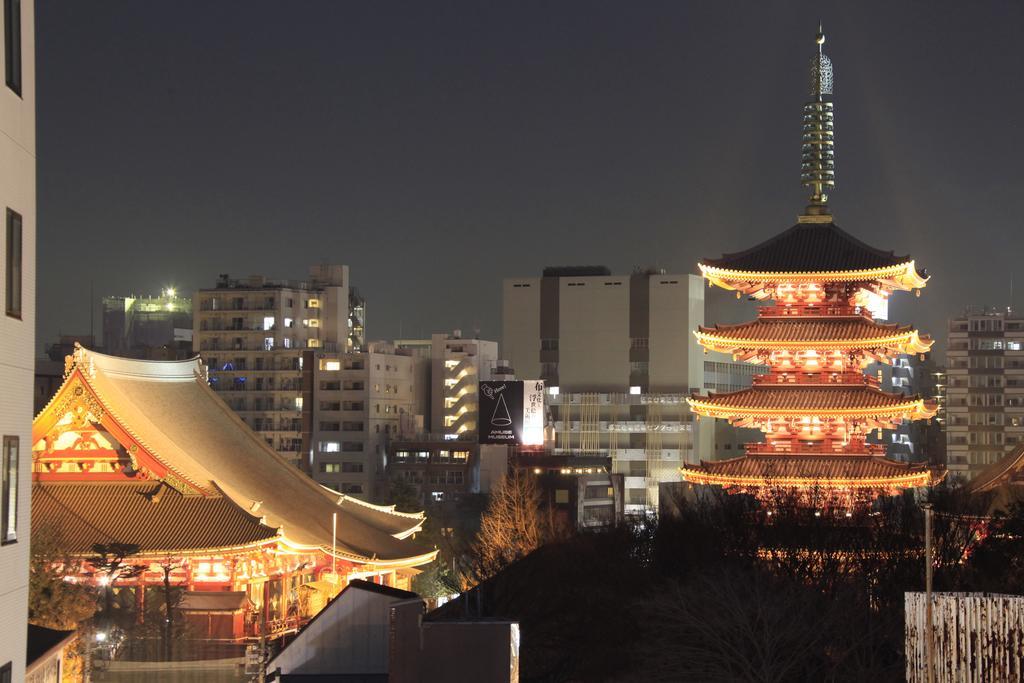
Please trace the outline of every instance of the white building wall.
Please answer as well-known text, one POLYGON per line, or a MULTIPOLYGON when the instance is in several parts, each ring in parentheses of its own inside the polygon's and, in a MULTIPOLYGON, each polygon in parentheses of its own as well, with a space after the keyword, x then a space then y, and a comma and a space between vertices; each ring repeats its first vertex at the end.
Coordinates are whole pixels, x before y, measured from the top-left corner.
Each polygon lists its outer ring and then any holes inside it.
POLYGON ((279 670, 282 675, 361 675, 387 674, 389 669, 389 607, 401 600, 350 586, 298 635, 269 665, 271 671, 279 670))
MULTIPOLYGON (((0 639, 0 666, 12 662, 12 681, 23 680, 26 650, 31 476, 31 432, 34 365, 36 214, 36 148, 35 135, 34 0, 21 0, 21 73, 22 87, 20 96, 0 81, 0 227, 0 249, 5 256, 0 261, 0 289, 6 290, 6 209, 16 211, 22 217, 22 311, 20 320, 0 313, 0 354, 4 359, 0 371, 0 434, 19 438, 19 456, 16 542, 0 546, 0 614, 3 618, 3 635, 0 639)), ((5 74, 4 50, 0 50, 0 75, 5 74)), ((4 27, 0 26, 0 44, 4 39, 4 27)))

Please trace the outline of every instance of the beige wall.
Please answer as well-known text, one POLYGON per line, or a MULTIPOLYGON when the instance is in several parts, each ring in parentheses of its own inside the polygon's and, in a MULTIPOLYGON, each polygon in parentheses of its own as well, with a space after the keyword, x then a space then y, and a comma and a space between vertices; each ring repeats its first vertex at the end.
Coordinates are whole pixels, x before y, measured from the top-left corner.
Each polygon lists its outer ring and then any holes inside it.
MULTIPOLYGON (((17 513, 17 542, 0 547, 0 613, 4 620, 3 636, 0 640, 0 666, 12 661, 13 681, 23 680, 26 647, 31 475, 31 432, 34 365, 36 216, 35 78, 34 67, 34 5, 32 0, 21 0, 22 92, 20 97, 6 86, 5 80, 0 79, 0 227, 0 248, 6 257, 6 209, 10 208, 22 216, 22 313, 20 321, 0 313, 0 353, 4 360, 0 367, 0 434, 18 437, 20 441, 17 513)), ((6 282, 6 258, 0 260, 0 291, 6 282)), ((3 62, 4 51, 0 49, 0 74, 5 73, 3 62)), ((0 26, 0 43, 4 38, 4 30, 0 26)))
POLYGON ((503 321, 502 356, 513 364, 513 369, 517 377, 540 378, 541 374, 539 355, 540 349, 540 278, 522 278, 518 279, 505 280, 503 284, 503 306, 502 311, 503 321))
POLYGON ((649 364, 650 392, 684 393, 699 386, 690 387, 690 377, 702 378, 702 353, 693 332, 703 321, 704 302, 702 280, 698 275, 652 275, 649 279, 649 364))
MULTIPOLYGON (((600 276, 596 277, 562 277, 559 284, 559 321, 558 379, 561 389, 575 391, 626 391, 629 386, 629 296, 630 278, 626 276, 600 276)), ((521 375, 516 367, 517 376, 521 375)))

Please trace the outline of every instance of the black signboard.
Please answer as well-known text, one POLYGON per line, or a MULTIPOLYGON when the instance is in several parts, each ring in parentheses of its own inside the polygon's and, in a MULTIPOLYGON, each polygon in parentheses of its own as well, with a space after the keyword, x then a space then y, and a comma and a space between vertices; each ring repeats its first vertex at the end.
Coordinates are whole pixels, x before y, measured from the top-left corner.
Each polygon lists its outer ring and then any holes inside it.
POLYGON ((524 387, 522 381, 480 381, 479 386, 479 444, 520 444, 522 440, 524 411, 524 387))

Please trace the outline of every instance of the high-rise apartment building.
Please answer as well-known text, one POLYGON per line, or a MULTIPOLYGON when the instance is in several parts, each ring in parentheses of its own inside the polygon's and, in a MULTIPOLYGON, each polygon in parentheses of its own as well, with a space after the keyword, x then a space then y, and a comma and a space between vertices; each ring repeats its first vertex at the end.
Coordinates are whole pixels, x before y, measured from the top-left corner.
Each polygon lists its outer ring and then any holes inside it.
POLYGON ((712 432, 709 421, 696 425, 685 398, 703 385, 704 355, 691 332, 704 322, 704 291, 700 277, 645 269, 629 275, 614 275, 605 267, 545 268, 542 277, 506 279, 503 288, 503 357, 509 361, 520 379, 543 379, 547 385, 548 431, 553 437, 552 454, 609 457, 612 472, 625 475, 625 511, 638 512, 657 509, 658 483, 680 480, 679 464, 711 456, 712 432))
POLYGON ((34 0, 4 0, 0 36, 4 82, 0 87, 0 216, 3 222, 2 281, 5 315, 0 318, 0 353, 5 361, 0 366, 0 386, 4 387, 0 399, 0 571, 0 613, 4 620, 4 634, 0 641, 0 680, 19 681, 25 677, 28 596, 31 469, 31 432, 33 401, 35 306, 36 182, 34 0))
POLYGON ((969 308, 960 317, 949 320, 947 356, 946 396, 947 466, 950 474, 968 479, 1024 442, 1024 316, 1010 309, 969 308))
POLYGON ((103 298, 103 347, 108 354, 127 357, 152 358, 156 355, 168 356, 172 359, 179 355, 176 351, 191 352, 193 335, 192 300, 178 295, 174 288, 164 289, 158 296, 112 296, 103 298))
POLYGON ((384 494, 386 449, 389 442, 399 437, 403 430, 414 430, 421 425, 413 411, 418 403, 414 356, 383 342, 374 342, 364 351, 336 354, 307 351, 303 365, 307 379, 302 404, 308 437, 304 446, 309 462, 308 469, 315 480, 335 490, 369 501, 384 494))
POLYGON ((348 267, 343 265, 317 265, 310 268, 308 281, 278 281, 259 276, 238 280, 222 274, 214 288, 198 290, 193 301, 193 347, 202 357, 209 370, 211 385, 251 428, 262 434, 268 443, 285 457, 298 464, 302 447, 302 412, 303 350, 318 349, 328 353, 360 352, 364 347, 365 303, 350 283, 348 267))
POLYGON ((442 439, 475 438, 478 416, 478 382, 489 380, 505 370, 499 366, 498 342, 464 337, 459 329, 450 333, 434 333, 429 340, 396 340, 396 347, 413 353, 422 358, 429 359, 429 412, 426 416, 426 422, 432 434, 439 435, 442 439))

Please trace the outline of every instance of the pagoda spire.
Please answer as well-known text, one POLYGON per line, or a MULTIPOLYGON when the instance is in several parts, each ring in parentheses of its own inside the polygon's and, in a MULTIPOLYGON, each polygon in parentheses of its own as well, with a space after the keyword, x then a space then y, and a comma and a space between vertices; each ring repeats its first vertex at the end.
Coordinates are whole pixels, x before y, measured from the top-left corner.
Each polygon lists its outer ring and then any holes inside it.
POLYGON ((820 23, 816 38, 817 54, 812 57, 810 64, 809 94, 810 98, 804 105, 803 118, 801 184, 813 190, 803 218, 809 222, 830 220, 827 193, 835 185, 834 170, 834 114, 832 98, 833 88, 833 71, 831 59, 823 52, 825 36, 820 23))

